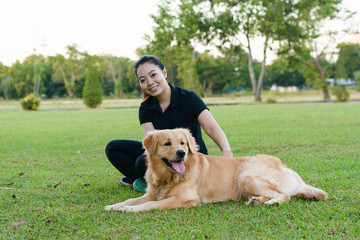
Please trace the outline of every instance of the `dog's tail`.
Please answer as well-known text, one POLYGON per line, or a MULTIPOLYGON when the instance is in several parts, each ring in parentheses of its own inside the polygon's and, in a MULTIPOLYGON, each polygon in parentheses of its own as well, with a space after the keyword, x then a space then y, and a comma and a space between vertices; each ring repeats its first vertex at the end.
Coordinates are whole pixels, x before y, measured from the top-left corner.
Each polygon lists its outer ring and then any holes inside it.
POLYGON ((328 194, 324 191, 321 189, 310 186, 311 185, 306 185, 301 186, 296 193, 295 196, 307 199, 320 200, 327 200, 328 196, 328 194))

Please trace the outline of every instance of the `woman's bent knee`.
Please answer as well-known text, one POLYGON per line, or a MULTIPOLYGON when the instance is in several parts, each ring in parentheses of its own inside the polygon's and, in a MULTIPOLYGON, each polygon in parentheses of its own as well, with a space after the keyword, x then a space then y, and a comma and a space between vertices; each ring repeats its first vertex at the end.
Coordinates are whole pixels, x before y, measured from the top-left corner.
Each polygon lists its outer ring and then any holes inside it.
POLYGON ((119 140, 113 140, 109 142, 106 147, 105 150, 106 155, 108 156, 110 153, 114 148, 115 142, 119 140))

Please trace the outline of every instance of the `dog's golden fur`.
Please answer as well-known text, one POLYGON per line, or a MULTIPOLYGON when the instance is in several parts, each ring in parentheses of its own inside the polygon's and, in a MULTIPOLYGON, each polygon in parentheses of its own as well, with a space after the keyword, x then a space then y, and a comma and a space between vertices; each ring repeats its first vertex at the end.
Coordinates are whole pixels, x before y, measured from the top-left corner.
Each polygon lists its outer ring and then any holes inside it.
POLYGON ((113 205, 106 206, 105 210, 114 210, 126 212, 131 211, 136 212, 154 209, 176 208, 187 206, 195 206, 202 203, 223 202, 230 200, 247 200, 247 205, 253 205, 258 203, 270 205, 289 201, 292 196, 318 200, 327 200, 327 193, 320 189, 305 184, 297 173, 283 165, 279 159, 273 156, 261 155, 250 157, 228 157, 210 156, 198 153, 195 141, 187 129, 176 129, 174 130, 162 130, 154 131, 144 138, 143 143, 146 150, 148 169, 145 176, 148 186, 146 194, 141 197, 127 200, 113 205))

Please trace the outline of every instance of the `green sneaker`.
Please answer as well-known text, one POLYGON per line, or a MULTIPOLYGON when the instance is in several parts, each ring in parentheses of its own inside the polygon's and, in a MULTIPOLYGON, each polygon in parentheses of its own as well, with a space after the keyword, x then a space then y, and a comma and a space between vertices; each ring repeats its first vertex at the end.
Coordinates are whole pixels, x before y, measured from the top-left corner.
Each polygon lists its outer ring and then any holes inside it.
POLYGON ((140 178, 136 179, 133 183, 134 190, 135 188, 138 191, 142 192, 146 192, 147 184, 144 178, 140 178))

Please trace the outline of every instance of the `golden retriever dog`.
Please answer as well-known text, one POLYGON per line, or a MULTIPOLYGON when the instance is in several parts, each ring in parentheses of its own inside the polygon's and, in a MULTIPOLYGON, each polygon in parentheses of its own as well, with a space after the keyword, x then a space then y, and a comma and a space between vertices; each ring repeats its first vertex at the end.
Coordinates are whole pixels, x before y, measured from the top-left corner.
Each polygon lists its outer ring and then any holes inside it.
POLYGON ((155 130, 143 139, 143 144, 147 158, 147 164, 148 168, 145 177, 148 187, 145 195, 112 205, 106 206, 105 210, 113 210, 125 212, 137 212, 155 209, 177 208, 187 206, 194 206, 204 203, 210 203, 223 202, 231 200, 247 200, 247 205, 264 204, 269 205, 285 203, 292 197, 300 197, 308 199, 321 200, 327 200, 327 193, 320 189, 307 185, 296 172, 283 165, 279 159, 273 156, 261 155, 250 157, 228 157, 210 156, 199 153, 195 140, 187 129, 176 129, 172 130, 155 130))

